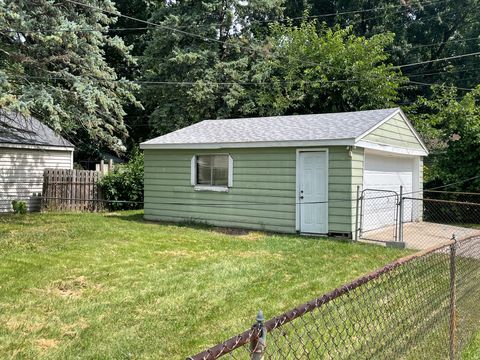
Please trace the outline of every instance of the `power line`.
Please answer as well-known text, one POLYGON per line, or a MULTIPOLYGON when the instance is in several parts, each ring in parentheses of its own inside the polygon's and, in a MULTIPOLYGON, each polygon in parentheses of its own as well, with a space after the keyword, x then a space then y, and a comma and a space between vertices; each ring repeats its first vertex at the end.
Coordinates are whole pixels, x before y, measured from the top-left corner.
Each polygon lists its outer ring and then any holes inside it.
POLYGON ((468 181, 478 179, 480 178, 480 175, 479 175, 468 178, 460 180, 455 182, 440 186, 423 190, 423 191, 427 191, 436 190, 452 186, 456 185, 461 184, 468 181))
MULTIPOLYGON (((426 86, 441 85, 443 84, 433 83, 429 83, 421 82, 410 80, 409 81, 409 82, 417 85, 426 86)), ((468 88, 460 87, 454 85, 456 89, 467 91, 471 91, 475 89, 472 88, 468 88)))
MULTIPOLYGON (((256 20, 253 22, 277 22, 293 20, 299 20, 319 18, 339 16, 344 15, 353 14, 357 14, 382 10, 390 10, 399 8, 408 8, 408 6, 403 5, 399 5, 378 7, 375 7, 367 9, 361 9, 349 11, 337 12, 324 14, 312 15, 297 17, 281 19, 263 20, 256 20)), ((430 4, 443 3, 449 0, 433 0, 431 1, 426 1, 421 4, 430 4)), ((403 9, 401 11, 397 11, 394 13, 403 12, 403 9)))
MULTIPOLYGON (((92 79, 92 80, 109 82, 124 83, 132 83, 145 86, 194 86, 200 83, 197 81, 187 82, 165 81, 130 81, 99 79, 92 79)), ((279 83, 288 84, 319 84, 352 83, 357 83, 367 79, 368 81, 368 77, 352 79, 324 80, 319 80, 305 81, 301 80, 291 81, 279 81, 279 83)), ((244 86, 250 85, 255 86, 261 86, 277 84, 276 82, 270 82, 202 82, 206 85, 229 86, 237 85, 244 86)), ((21 78, 43 80, 70 80, 65 78, 57 77, 35 76, 6 76, 9 78, 21 78)), ((426 86, 441 85, 443 84, 420 82, 407 79, 408 83, 398 85, 405 87, 410 83, 419 86, 426 86)), ((471 88, 458 87, 454 85, 458 90, 469 91, 475 90, 471 88)))
MULTIPOLYGON (((124 83, 132 83, 142 85, 171 85, 188 86, 197 85, 201 82, 207 85, 229 85, 227 86, 236 85, 268 85, 277 84, 277 82, 270 81, 266 82, 237 82, 233 81, 227 82, 203 81, 204 80, 192 81, 166 81, 130 80, 113 80, 93 78, 86 78, 92 80, 109 82, 124 83)), ((302 80, 288 81, 279 81, 279 83, 287 84, 332 83, 344 83, 359 82, 369 78, 370 77, 364 77, 362 78, 343 79, 331 80, 314 80, 306 81, 302 80)), ((3 78, 18 79, 51 80, 70 80, 62 77, 34 76, 24 75, 19 76, 3 76, 3 78)), ((372 76, 373 79, 380 77, 378 76, 372 76)))
POLYGON ((435 75, 444 74, 452 74, 457 73, 468 72, 474 70, 480 70, 480 68, 476 67, 472 67, 474 68, 466 68, 461 70, 457 70, 451 71, 446 70, 434 72, 421 73, 417 73, 405 75, 405 76, 412 77, 418 77, 435 75))
POLYGON ((44 29, 24 30, 26 29, 20 30, 8 29, 4 30, 0 30, 0 32, 19 33, 27 34, 30 33, 44 33, 67 32, 104 32, 129 31, 133 31, 146 30, 152 27, 131 27, 129 28, 119 28, 97 29, 44 29))
MULTIPOLYGON (((202 39, 206 41, 213 41, 224 45, 228 45, 228 43, 217 39, 204 37, 204 36, 173 28, 163 25, 129 16, 122 14, 118 12, 117 13, 94 6, 82 3, 75 0, 64 0, 66 1, 75 4, 107 13, 117 16, 123 17, 131 20, 138 21, 150 25, 181 33, 185 35, 196 37, 202 39)), ((443 61, 454 59, 461 58, 469 56, 480 55, 480 52, 476 52, 467 54, 459 55, 443 58, 431 60, 408 64, 394 66, 394 68, 401 68, 408 67, 430 63, 434 62, 443 61)), ((326 16, 330 14, 325 14, 326 16)))
MULTIPOLYGON (((306 16, 289 18, 281 18, 266 20, 251 20, 249 24, 256 23, 284 22, 290 20, 310 19, 328 17, 352 14, 356 14, 381 10, 389 10, 407 7, 404 5, 397 5, 393 6, 376 7, 367 9, 361 9, 350 11, 339 12, 306 16)), ((65 0, 80 5, 92 8, 95 8, 101 11, 111 13, 117 16, 126 17, 128 16, 119 13, 109 12, 108 11, 75 1, 65 0)), ((181 27, 202 27, 223 25, 223 23, 211 23, 209 24, 190 24, 181 27)), ((434 0, 430 1, 426 1, 421 5, 440 3, 448 1, 449 0, 434 0)), ((19 31, 22 32, 54 32, 57 30, 40 30, 19 31)), ((136 30, 146 30, 152 27, 144 27, 142 28, 125 28, 126 31, 135 29, 136 30)), ((83 30, 81 29, 77 30, 73 29, 69 30, 65 29, 59 31, 98 31, 87 29, 83 30)), ((129 20, 145 22, 145 20, 129 16, 129 20)), ((378 18, 377 16, 372 18, 362 19, 362 21, 378 18)), ((165 26, 160 24, 154 24, 157 26, 165 26)), ((403 12, 403 10, 394 12, 394 13, 403 12)), ((16 30, 11 30, 12 32, 16 32, 16 30)))
POLYGON ((63 0, 70 3, 92 9, 105 13, 120 17, 126 18, 127 19, 137 21, 149 25, 165 29, 171 31, 194 37, 199 38, 205 41, 210 41, 220 43, 224 45, 229 45, 225 42, 214 38, 205 37, 205 36, 178 29, 168 26, 155 23, 150 21, 137 18, 122 14, 120 12, 116 12, 104 9, 91 5, 85 4, 81 2, 74 0, 63 0))
POLYGON ((393 68, 402 68, 431 63, 436 62, 449 60, 467 57, 480 55, 480 52, 475 52, 471 53, 441 58, 423 61, 407 64, 393 66, 393 68))
POLYGON ((460 42, 472 41, 475 40, 480 41, 480 39, 477 35, 477 37, 466 38, 462 39, 456 39, 444 41, 436 43, 426 44, 419 44, 411 47, 410 49, 422 48, 426 47, 430 47, 432 46, 446 44, 460 42))

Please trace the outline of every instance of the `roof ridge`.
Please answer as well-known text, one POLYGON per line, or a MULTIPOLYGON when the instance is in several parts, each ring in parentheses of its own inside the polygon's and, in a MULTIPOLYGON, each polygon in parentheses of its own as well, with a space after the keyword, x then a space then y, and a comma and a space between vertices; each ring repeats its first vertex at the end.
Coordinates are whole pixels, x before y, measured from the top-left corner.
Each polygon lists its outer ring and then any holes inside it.
POLYGON ((204 122, 226 121, 230 121, 252 119, 269 119, 276 118, 299 117, 315 116, 326 115, 333 115, 348 114, 359 113, 374 112, 391 110, 392 112, 402 109, 398 106, 396 107, 384 108, 376 109, 362 110, 358 110, 335 112, 316 113, 306 114, 273 115, 265 116, 241 117, 230 118, 212 119, 205 119, 192 125, 198 124, 204 122))

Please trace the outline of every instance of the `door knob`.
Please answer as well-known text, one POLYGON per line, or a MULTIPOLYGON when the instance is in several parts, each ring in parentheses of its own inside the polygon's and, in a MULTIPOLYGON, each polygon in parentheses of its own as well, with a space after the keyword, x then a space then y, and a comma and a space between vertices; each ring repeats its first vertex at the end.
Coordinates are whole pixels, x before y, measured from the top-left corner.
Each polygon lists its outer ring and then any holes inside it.
POLYGON ((303 199, 305 197, 302 195, 301 194, 300 199, 303 199))

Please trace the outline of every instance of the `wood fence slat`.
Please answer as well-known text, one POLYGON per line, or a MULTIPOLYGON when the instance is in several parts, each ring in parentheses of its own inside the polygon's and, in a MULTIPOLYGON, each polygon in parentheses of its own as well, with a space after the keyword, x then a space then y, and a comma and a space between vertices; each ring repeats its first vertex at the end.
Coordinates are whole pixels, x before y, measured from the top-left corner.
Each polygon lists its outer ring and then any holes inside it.
POLYGON ((102 174, 98 171, 66 169, 45 169, 43 177, 44 178, 42 191, 43 195, 42 208, 49 210, 82 211, 99 211, 103 209, 101 192, 99 184, 102 174))

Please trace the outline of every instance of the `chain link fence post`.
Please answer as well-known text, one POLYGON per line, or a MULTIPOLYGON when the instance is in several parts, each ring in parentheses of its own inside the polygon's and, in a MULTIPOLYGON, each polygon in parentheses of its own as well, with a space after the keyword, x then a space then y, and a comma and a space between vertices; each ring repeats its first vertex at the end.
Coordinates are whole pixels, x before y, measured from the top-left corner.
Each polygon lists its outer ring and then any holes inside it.
POLYGON ((356 194, 356 207, 355 224, 354 241, 358 241, 359 239, 359 221, 360 197, 360 187, 361 186, 357 185, 356 194))
POLYGON ((258 336, 253 337, 251 344, 251 360, 264 360, 265 351, 266 345, 266 332, 267 334, 266 328, 264 324, 264 316, 262 310, 259 310, 256 319, 256 323, 254 326, 258 331, 258 336))
POLYGON ((456 253, 457 241, 454 233, 451 239, 454 243, 450 245, 450 330, 449 338, 450 342, 449 347, 450 360, 454 360, 456 355, 456 291, 456 253))
POLYGON ((398 216, 397 214, 398 222, 398 226, 397 239, 395 239, 399 242, 403 242, 403 229, 404 209, 403 188, 403 186, 400 186, 399 199, 398 216))

